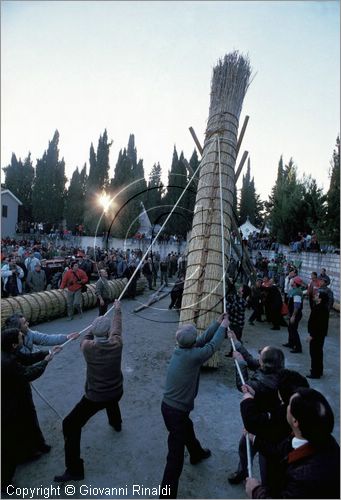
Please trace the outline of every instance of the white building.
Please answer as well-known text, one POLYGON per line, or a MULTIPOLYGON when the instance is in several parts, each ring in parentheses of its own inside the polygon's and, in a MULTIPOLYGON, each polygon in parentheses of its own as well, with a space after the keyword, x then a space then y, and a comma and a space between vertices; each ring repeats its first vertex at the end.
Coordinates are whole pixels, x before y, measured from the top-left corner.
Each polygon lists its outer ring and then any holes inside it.
POLYGON ((6 189, 1 191, 1 203, 2 207, 1 226, 1 234, 3 238, 8 237, 13 237, 16 233, 16 226, 18 222, 18 208, 23 204, 10 190, 6 189))

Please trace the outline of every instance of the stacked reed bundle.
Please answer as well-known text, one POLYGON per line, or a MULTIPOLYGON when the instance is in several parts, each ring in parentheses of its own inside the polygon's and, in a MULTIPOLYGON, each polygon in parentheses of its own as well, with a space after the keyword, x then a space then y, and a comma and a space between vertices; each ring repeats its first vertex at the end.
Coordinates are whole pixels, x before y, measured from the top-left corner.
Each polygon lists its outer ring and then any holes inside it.
MULTIPOLYGON (((211 321, 223 311, 223 279, 220 190, 219 167, 219 157, 221 166, 224 237, 224 249, 225 269, 227 269, 232 215, 233 200, 235 189, 235 175, 236 151, 239 121, 243 100, 250 82, 251 70, 249 60, 236 52, 225 55, 213 70, 210 107, 200 172, 191 234, 188 245, 188 256, 186 277, 180 317, 180 323, 192 322, 196 324, 199 333, 205 330, 211 321)), ((208 362, 209 366, 217 367, 218 359, 216 355, 208 362)))
MULTIPOLYGON (((42 292, 22 295, 20 296, 7 298, 1 300, 1 326, 3 327, 6 319, 14 313, 22 313, 31 324, 37 324, 55 318, 65 316, 67 312, 66 290, 51 290, 42 292)), ((92 308, 97 305, 97 298, 95 292, 95 284, 89 284, 87 288, 86 292, 82 293, 82 306, 84 310, 92 308)), ((111 295, 110 297, 112 301, 120 296, 127 282, 127 278, 121 279, 109 280, 110 291, 111 295)), ((138 280, 137 285, 137 294, 143 293, 147 281, 143 278, 138 280)))

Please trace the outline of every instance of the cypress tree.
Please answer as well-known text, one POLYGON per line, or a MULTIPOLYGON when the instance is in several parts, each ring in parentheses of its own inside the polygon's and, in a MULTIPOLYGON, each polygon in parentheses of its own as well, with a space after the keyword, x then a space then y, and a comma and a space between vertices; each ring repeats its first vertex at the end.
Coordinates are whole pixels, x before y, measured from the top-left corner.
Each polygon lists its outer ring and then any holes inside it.
POLYGON ((159 218, 163 212, 162 205, 162 199, 163 185, 161 179, 161 167, 159 163, 153 165, 152 169, 149 176, 147 196, 146 198, 145 207, 148 212, 148 215, 152 223, 153 224, 157 223, 159 218))
POLYGON ((65 172, 65 164, 64 159, 59 160, 59 151, 58 147, 59 139, 59 132, 56 130, 52 140, 49 144, 41 159, 37 159, 36 171, 36 175, 33 187, 32 197, 33 211, 33 217, 36 222, 43 221, 52 224, 58 224, 63 220, 65 196, 65 185, 66 181, 65 172))
MULTIPOLYGON (((194 212, 198 181, 199 177, 199 171, 196 175, 192 181, 188 189, 187 202, 188 203, 187 207, 188 211, 187 216, 187 221, 186 228, 188 232, 191 229, 194 212)), ((190 168, 187 177, 187 183, 192 176, 196 171, 199 165, 199 161, 196 149, 195 148, 189 162, 190 168)))
POLYGON ((19 207, 19 220, 21 221, 30 222, 32 217, 32 186, 34 178, 34 170, 31 159, 31 152, 25 159, 23 163, 20 158, 17 160, 16 156, 13 152, 11 159, 11 163, 7 167, 3 168, 6 177, 5 180, 5 188, 10 190, 22 203, 23 205, 19 207))
POLYGON ((339 248, 340 246, 340 137, 338 136, 336 140, 336 144, 331 162, 330 186, 327 195, 327 222, 328 238, 331 243, 339 248))
POLYGON ((304 230, 304 214, 302 217, 304 202, 304 188, 302 183, 297 180, 297 169, 291 157, 290 162, 283 168, 283 160, 281 156, 278 169, 277 181, 272 191, 272 195, 268 207, 270 210, 271 232, 275 235, 279 242, 287 244, 295 239, 297 233, 304 230))
POLYGON ((242 181, 242 186, 240 195, 239 212, 239 225, 243 224, 247 219, 249 217, 250 222, 256 226, 258 226, 262 224, 263 217, 262 216, 263 204, 256 192, 255 185, 253 176, 251 179, 251 172, 250 159, 248 159, 247 171, 242 181))
POLYGON ((89 175, 87 180, 85 202, 86 209, 84 221, 86 231, 90 234, 102 234, 105 229, 106 222, 102 216, 103 208, 100 204, 99 199, 102 194, 108 189, 109 173, 110 166, 109 159, 110 148, 112 144, 112 140, 109 144, 106 128, 102 136, 100 135, 97 148, 97 152, 96 154, 92 143, 91 143, 89 155, 89 175), (100 227, 97 225, 101 219, 100 227))
MULTIPOLYGON (((187 184, 187 172, 183 152, 181 152, 179 159, 175 145, 174 147, 171 168, 168 175, 168 183, 167 192, 163 200, 167 212, 169 213, 178 200, 187 184)), ((167 234, 182 234, 185 238, 188 228, 188 214, 187 209, 189 205, 188 192, 187 191, 168 222, 166 228, 167 234)))
POLYGON ((137 160, 137 151, 135 145, 135 139, 133 134, 129 134, 128 147, 120 150, 113 177, 110 183, 110 192, 112 197, 115 196, 114 203, 115 207, 112 219, 112 226, 111 235, 123 238, 133 236, 136 232, 139 225, 138 216, 141 211, 141 201, 145 202, 146 198, 147 184, 144 177, 143 159, 137 160))
POLYGON ((74 231, 76 225, 83 224, 84 217, 85 199, 85 194, 87 178, 86 173, 86 163, 80 173, 77 166, 76 170, 73 173, 67 193, 66 200, 66 205, 65 216, 67 223, 68 228, 74 231))

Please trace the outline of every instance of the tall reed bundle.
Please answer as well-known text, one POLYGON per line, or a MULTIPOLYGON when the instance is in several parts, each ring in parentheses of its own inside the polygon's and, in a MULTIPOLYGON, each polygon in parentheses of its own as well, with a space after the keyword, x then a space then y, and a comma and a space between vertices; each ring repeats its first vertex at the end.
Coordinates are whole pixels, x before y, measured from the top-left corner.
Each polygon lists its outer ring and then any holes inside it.
MULTIPOLYGON (((192 322, 196 324, 199 333, 205 330, 212 320, 223 311, 223 278, 220 191, 219 166, 219 150, 222 182, 223 224, 225 270, 227 268, 230 240, 233 200, 235 189, 235 176, 236 150, 239 120, 243 101, 250 82, 251 70, 249 60, 235 51, 224 56, 213 70, 209 116, 206 130, 202 164, 201 165, 191 234, 188 245, 187 270, 180 317, 180 323, 192 322)), ((217 367, 218 357, 214 356, 207 365, 217 367)))

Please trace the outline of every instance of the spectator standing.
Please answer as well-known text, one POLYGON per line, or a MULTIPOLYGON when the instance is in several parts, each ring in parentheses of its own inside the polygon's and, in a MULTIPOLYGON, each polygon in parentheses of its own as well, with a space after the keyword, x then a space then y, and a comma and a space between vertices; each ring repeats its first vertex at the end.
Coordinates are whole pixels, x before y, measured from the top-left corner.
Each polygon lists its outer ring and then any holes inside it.
MULTIPOLYGON (((280 326, 284 321, 281 314, 282 303, 282 296, 279 289, 276 284, 274 284, 272 279, 270 279, 268 287, 264 288, 265 294, 265 308, 267 312, 267 317, 269 321, 273 324, 271 330, 280 330, 280 326)), ((287 326, 285 322, 284 325, 287 326)))
POLYGON ((294 269, 290 269, 286 277, 285 276, 284 291, 284 300, 287 305, 289 300, 288 296, 289 292, 290 291, 292 287, 291 282, 292 279, 297 276, 297 271, 294 269))
POLYGON ((250 293, 250 288, 246 285, 239 286, 238 293, 233 293, 230 295, 228 295, 226 301, 227 311, 229 315, 230 327, 235 333, 238 340, 241 340, 242 336, 243 329, 245 322, 245 312, 247 305, 247 299, 250 293))
POLYGON ((263 305, 262 302, 262 292, 261 288, 262 284, 262 279, 256 279, 255 285, 251 287, 250 299, 250 303, 253 311, 249 319, 249 324, 254 326, 254 321, 262 322, 263 305))
POLYGON ((135 299, 136 295, 137 281, 140 277, 140 273, 139 269, 134 276, 134 273, 137 267, 135 263, 135 261, 131 261, 128 266, 125 270, 123 274, 123 277, 127 278, 129 283, 130 280, 130 282, 127 291, 127 297, 132 298, 130 299, 135 299))
POLYGON ((326 286, 328 286, 330 285, 330 281, 331 281, 329 276, 326 274, 326 270, 325 268, 321 268, 320 275, 319 274, 319 279, 324 279, 326 283, 326 286))
POLYGON ((93 269, 93 265, 90 259, 88 258, 83 258, 83 256, 81 256, 78 261, 78 265, 79 269, 83 270, 86 274, 88 279, 89 284, 90 283, 92 271, 93 269))
POLYGON ((124 274, 128 266, 127 259, 128 258, 124 257, 121 256, 117 258, 117 277, 120 278, 124 277, 124 274))
POLYGON ((182 295, 183 295, 184 285, 185 276, 183 275, 182 275, 178 278, 177 278, 175 283, 171 291, 171 302, 168 309, 172 309, 174 307, 177 309, 181 309, 182 295))
POLYGON ((36 264, 40 264, 40 260, 36 257, 35 258, 34 253, 33 251, 29 251, 28 257, 25 260, 25 265, 28 273, 29 271, 34 272, 36 264))
POLYGON ((291 348, 291 353, 302 353, 302 347, 298 330, 298 326, 300 321, 302 317, 303 301, 303 291, 302 287, 303 283, 302 279, 298 276, 292 279, 291 284, 292 287, 288 294, 289 300, 288 304, 289 314, 288 337, 288 342, 282 346, 291 348))
POLYGON ((153 278, 152 285, 155 289, 156 286, 156 281, 157 281, 160 264, 159 260, 157 257, 157 255, 155 255, 152 259, 152 274, 153 278))
POLYGON ((32 293, 44 291, 46 288, 47 282, 46 275, 44 270, 42 270, 40 263, 35 265, 35 268, 33 272, 29 271, 27 277, 26 282, 26 286, 29 292, 33 292, 32 293))
POLYGON ((116 256, 114 253, 110 258, 108 262, 108 271, 110 280, 112 278, 116 279, 118 277, 117 272, 117 261, 116 256))
POLYGON ((164 282, 167 287, 168 285, 168 276, 170 264, 169 263, 169 259, 167 258, 163 258, 160 262, 161 285, 163 285, 164 282))
POLYGON ((68 320, 72 320, 73 318, 74 309, 76 309, 82 318, 82 304, 81 306, 82 298, 82 286, 88 282, 88 278, 85 272, 78 268, 78 262, 72 262, 71 267, 64 275, 62 279, 61 285, 61 289, 67 288, 67 310, 68 320))
POLYGON ((1 270, 1 277, 3 281, 4 290, 6 291, 8 295, 14 297, 23 293, 23 287, 22 280, 24 277, 24 272, 22 268, 16 264, 16 260, 13 256, 6 265, 5 263, 1 270))
POLYGON ((327 285, 327 281, 329 281, 324 278, 320 278, 320 287, 318 291, 319 292, 321 292, 327 294, 328 298, 328 306, 329 312, 332 308, 334 303, 334 295, 332 291, 327 285))
POLYGON ((317 272, 312 272, 311 275, 311 279, 309 283, 307 291, 309 300, 310 307, 311 311, 313 307, 315 302, 315 296, 317 295, 319 287, 320 287, 321 283, 317 276, 317 272))
POLYGON ((308 330, 309 336, 308 336, 311 361, 311 367, 310 374, 306 377, 318 380, 323 374, 323 349, 325 337, 327 336, 329 319, 328 296, 326 293, 320 292, 315 297, 315 303, 312 308, 308 323, 308 330))
POLYGON ((268 278, 271 279, 275 280, 277 273, 277 264, 274 259, 271 259, 269 263, 268 264, 268 278))
POLYGON ((142 268, 142 272, 145 277, 147 280, 149 288, 149 290, 153 290, 152 282, 153 278, 152 263, 151 258, 148 258, 144 263, 142 268))
POLYGON ((99 310, 99 316, 104 315, 107 311, 108 305, 111 301, 111 297, 110 288, 108 280, 108 275, 107 270, 103 269, 99 271, 99 278, 96 284, 95 292, 97 297, 97 303, 99 310))

